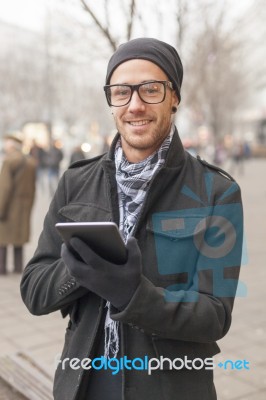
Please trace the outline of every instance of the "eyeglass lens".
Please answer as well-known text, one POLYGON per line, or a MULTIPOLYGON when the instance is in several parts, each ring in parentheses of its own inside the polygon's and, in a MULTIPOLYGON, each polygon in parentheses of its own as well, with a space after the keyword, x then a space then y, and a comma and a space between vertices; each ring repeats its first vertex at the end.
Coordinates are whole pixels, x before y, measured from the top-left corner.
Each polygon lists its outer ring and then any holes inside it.
POLYGON ((154 104, 159 103, 163 101, 165 96, 165 85, 163 82, 159 82, 155 81, 156 82, 150 82, 137 85, 113 85, 107 89, 107 95, 110 103, 115 106, 119 106, 126 105, 130 100, 132 96, 134 90, 138 90, 138 94, 142 101, 147 103, 154 104))

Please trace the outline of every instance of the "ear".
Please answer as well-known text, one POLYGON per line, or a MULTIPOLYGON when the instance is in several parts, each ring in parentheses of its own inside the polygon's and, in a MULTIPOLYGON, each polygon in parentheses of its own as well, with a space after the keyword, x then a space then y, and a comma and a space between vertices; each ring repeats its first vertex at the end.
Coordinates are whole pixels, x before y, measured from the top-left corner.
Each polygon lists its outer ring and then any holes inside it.
POLYGON ((179 106, 179 101, 177 95, 175 91, 173 91, 172 94, 172 113, 176 113, 177 112, 178 104, 179 106))

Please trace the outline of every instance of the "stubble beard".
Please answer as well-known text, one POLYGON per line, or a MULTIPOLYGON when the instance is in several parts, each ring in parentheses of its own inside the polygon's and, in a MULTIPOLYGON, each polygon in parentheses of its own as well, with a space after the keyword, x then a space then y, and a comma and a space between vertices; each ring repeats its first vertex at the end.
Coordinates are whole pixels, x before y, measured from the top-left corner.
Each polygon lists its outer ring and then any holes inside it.
POLYGON ((136 137, 125 129, 124 128, 122 123, 120 124, 115 118, 116 127, 121 136, 123 142, 123 139, 127 144, 129 146, 134 149, 142 151, 146 151, 152 148, 154 151, 158 150, 161 145, 170 132, 171 124, 171 119, 168 115, 164 117, 159 126, 155 124, 154 128, 147 134, 141 135, 136 137))

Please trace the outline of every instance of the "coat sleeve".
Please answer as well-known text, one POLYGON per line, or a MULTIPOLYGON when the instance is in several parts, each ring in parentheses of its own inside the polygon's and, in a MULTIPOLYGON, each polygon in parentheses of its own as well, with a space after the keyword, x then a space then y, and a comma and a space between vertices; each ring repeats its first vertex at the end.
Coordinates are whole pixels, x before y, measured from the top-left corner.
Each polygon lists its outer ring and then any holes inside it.
POLYGON ((56 230, 55 223, 60 222, 58 212, 65 204, 65 192, 64 175, 60 181, 55 195, 52 201, 44 221, 43 231, 40 236, 36 252, 24 270, 21 282, 21 293, 23 301, 31 313, 37 315, 47 314, 60 309, 64 317, 67 313, 69 308, 75 300, 87 293, 87 289, 79 286, 75 280, 69 273, 60 255, 61 251, 62 240, 56 230))
POLYGON ((7 213, 13 186, 12 181, 12 173, 8 162, 4 160, 2 167, 0 175, 0 219, 4 220, 6 217, 7 213))
POLYGON ((225 256, 220 260, 216 258, 211 259, 212 265, 202 267, 201 249, 200 249, 193 281, 190 287, 186 290, 170 290, 156 286, 143 275, 139 286, 130 302, 125 309, 120 312, 113 308, 111 316, 114 320, 126 323, 145 333, 159 338, 206 343, 212 342, 221 339, 227 332, 231 323, 231 314, 237 287, 239 273, 242 254, 243 230, 243 220, 241 196, 239 188, 230 198, 233 204, 226 204, 224 208, 218 208, 218 211, 223 213, 223 217, 218 220, 222 231, 231 226, 237 227, 236 234, 233 239, 237 244, 230 254, 234 251, 234 256, 229 261, 225 256))

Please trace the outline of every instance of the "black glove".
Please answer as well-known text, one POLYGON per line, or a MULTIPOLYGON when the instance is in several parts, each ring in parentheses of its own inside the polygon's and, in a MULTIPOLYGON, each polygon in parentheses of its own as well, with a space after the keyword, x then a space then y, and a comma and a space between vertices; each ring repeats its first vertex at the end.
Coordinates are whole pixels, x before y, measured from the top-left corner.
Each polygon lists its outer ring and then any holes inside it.
POLYGON ((63 243, 62 248, 61 255, 70 273, 80 285, 85 287, 108 301, 114 306, 119 309, 123 309, 128 304, 136 290, 140 282, 141 270, 141 255, 136 238, 130 237, 127 244, 128 258, 126 263, 121 265, 114 264, 104 259, 93 251, 90 247, 81 240, 77 238, 72 238, 70 242, 72 248, 80 257, 83 261, 79 260, 63 243))

